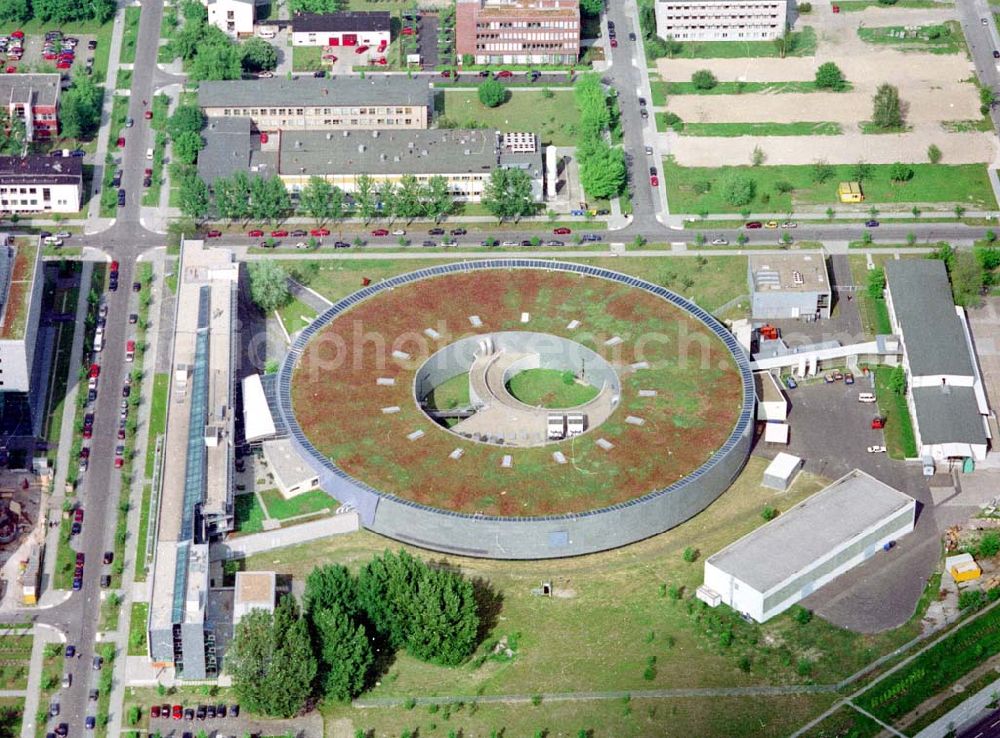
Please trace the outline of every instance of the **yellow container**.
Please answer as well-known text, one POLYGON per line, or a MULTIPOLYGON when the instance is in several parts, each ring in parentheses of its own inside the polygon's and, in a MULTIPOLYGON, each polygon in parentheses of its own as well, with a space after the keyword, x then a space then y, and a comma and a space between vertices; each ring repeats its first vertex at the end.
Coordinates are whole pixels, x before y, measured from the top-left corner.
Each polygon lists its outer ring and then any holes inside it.
POLYGON ((838 194, 839 198, 842 203, 860 203, 865 199, 859 182, 841 182, 838 187, 838 194))

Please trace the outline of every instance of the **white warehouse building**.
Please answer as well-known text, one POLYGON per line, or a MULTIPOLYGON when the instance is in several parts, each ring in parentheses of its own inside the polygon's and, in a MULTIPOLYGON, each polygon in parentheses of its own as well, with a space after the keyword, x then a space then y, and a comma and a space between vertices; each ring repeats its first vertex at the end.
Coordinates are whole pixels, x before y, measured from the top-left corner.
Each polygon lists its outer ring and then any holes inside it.
POLYGON ((759 622, 764 622, 784 611, 837 577, 875 555, 888 543, 914 530, 916 500, 856 469, 706 560, 703 585, 697 590, 698 598, 714 606, 723 603, 759 622))

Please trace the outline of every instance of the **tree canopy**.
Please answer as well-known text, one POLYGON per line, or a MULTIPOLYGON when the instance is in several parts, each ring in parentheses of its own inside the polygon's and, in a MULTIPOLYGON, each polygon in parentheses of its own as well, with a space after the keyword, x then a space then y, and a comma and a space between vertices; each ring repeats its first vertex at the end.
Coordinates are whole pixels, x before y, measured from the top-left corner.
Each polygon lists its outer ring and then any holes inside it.
POLYGON ((326 696, 342 702, 361 693, 374 660, 369 638, 363 625, 356 623, 337 603, 313 611, 310 616, 318 654, 320 688, 326 696))
POLYGON ((898 88, 887 83, 883 83, 877 89, 876 93, 873 98, 872 124, 879 129, 887 129, 898 128, 903 125, 903 119, 901 105, 899 97, 898 88))
POLYGON ((242 65, 244 70, 251 72, 269 71, 275 69, 278 62, 277 51, 274 46, 263 38, 253 37, 241 43, 242 65))
POLYGON ((175 140, 180 134, 188 132, 199 133, 205 125, 205 116, 198 104, 182 104, 177 107, 172 115, 168 118, 166 126, 167 134, 175 140))
POLYGON ((289 301, 290 297, 287 281, 288 275, 284 268, 277 262, 269 260, 252 262, 248 264, 248 272, 250 279, 250 294, 253 301, 264 313, 269 313, 285 305, 289 301))
POLYGON ((708 90, 717 86, 718 81, 714 74, 709 69, 701 69, 692 74, 691 80, 696 89, 703 90, 708 90))
POLYGON ((75 74, 70 88, 62 96, 60 104, 60 123, 62 135, 68 138, 88 138, 96 134, 99 127, 104 90, 96 85, 92 77, 82 74, 75 74))
POLYGON ((835 91, 842 91, 846 86, 846 79, 843 73, 837 65, 833 62, 827 62, 819 66, 815 74, 815 84, 818 89, 829 89, 835 91))
POLYGON ((507 218, 517 218, 532 213, 535 206, 530 177, 525 170, 496 167, 492 171, 482 196, 482 203, 487 210, 500 220, 507 218))
POLYGON ((479 85, 478 92, 478 97, 480 101, 484 106, 492 108, 497 107, 505 102, 508 96, 508 92, 505 86, 495 79, 489 78, 479 85))

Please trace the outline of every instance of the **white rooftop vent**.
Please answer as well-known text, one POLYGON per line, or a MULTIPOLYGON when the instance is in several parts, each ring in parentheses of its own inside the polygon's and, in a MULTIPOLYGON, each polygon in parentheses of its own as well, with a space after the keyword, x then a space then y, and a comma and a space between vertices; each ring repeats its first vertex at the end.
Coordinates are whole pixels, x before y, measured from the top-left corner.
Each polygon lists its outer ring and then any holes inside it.
POLYGON ((350 131, 348 130, 344 130, 343 133, 343 137, 347 137, 350 135, 350 131))
POLYGON ((297 149, 301 149, 302 147, 302 143, 299 139, 294 142, 294 148, 297 149))
POLYGON ((325 137, 326 137, 327 140, 332 140, 332 132, 327 132, 325 137))
POLYGON ((395 154, 393 158, 394 162, 399 162, 400 160, 400 156, 395 154))
POLYGON ((388 157, 387 156, 385 153, 381 153, 380 156, 380 160, 382 161, 386 161, 388 157))
POLYGON ((428 154, 428 150, 426 149, 422 149, 420 155, 423 156, 427 156, 428 154))
POLYGON ((373 130, 372 133, 372 138, 377 139, 379 136, 379 131, 377 130, 373 130))
POLYGON ((412 151, 413 150, 415 145, 413 141, 409 141, 411 142, 408 142, 408 149, 412 151))
POLYGON ((366 149, 365 145, 363 144, 359 144, 357 149, 359 153, 364 153, 366 149))
POLYGON ((464 154, 465 156, 469 156, 471 154, 471 150, 469 148, 465 148, 467 149, 464 149, 464 154))

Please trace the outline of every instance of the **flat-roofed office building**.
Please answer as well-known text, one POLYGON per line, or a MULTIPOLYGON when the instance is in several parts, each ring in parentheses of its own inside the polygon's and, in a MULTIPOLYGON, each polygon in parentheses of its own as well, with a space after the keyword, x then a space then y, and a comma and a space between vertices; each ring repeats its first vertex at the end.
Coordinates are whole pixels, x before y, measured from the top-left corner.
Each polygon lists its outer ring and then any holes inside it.
POLYGON ((787 23, 787 0, 657 0, 654 9, 658 36, 662 38, 672 38, 678 41, 740 41, 773 39, 783 34, 787 23))

